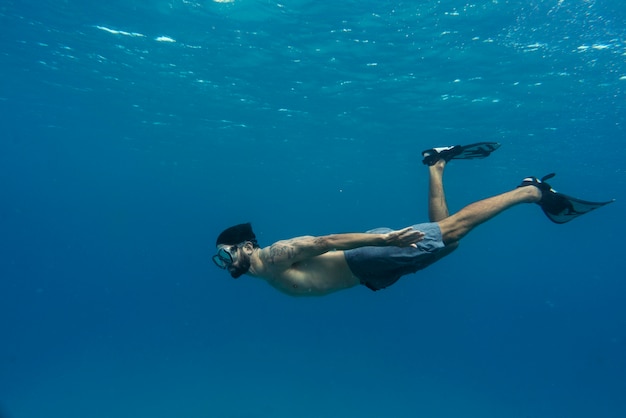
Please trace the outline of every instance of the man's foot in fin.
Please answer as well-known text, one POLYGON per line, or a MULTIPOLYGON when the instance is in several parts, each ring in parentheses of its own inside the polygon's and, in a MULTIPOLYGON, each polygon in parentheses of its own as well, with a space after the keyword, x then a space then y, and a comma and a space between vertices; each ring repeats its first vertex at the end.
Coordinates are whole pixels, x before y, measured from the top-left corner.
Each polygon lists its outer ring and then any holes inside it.
POLYGON ((490 155, 494 151, 500 147, 500 144, 496 142, 482 142, 464 146, 460 145, 428 149, 423 151, 422 154, 424 158, 422 162, 426 165, 431 166, 435 164, 440 160, 447 162, 453 159, 475 159, 484 158, 490 155))
POLYGON ((541 191, 542 195, 541 201, 537 202, 540 205, 545 204, 544 199, 549 200, 551 195, 549 194, 552 193, 552 194, 556 193, 548 183, 545 183, 545 180, 552 178, 557 174, 551 173, 539 179, 536 177, 527 177, 523 179, 521 184, 516 187, 535 186, 541 191))
POLYGON ((542 197, 537 203, 548 217, 552 221, 560 224, 568 222, 576 217, 582 215, 607 204, 612 203, 614 200, 603 202, 590 202, 571 197, 560 193, 555 190, 545 181, 555 176, 555 173, 551 173, 539 179, 535 177, 526 177, 518 187, 535 186, 541 191, 542 197))

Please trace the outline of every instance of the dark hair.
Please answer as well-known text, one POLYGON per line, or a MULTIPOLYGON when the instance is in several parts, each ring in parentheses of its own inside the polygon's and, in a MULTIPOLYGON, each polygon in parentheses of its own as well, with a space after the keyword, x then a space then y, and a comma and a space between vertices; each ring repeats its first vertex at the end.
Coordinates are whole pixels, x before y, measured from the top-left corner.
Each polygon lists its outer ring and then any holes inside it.
POLYGON ((226 229, 219 235, 216 241, 216 246, 222 244, 231 244, 235 245, 246 241, 250 241, 253 245, 254 248, 259 247, 256 237, 253 231, 250 223, 242 223, 244 224, 239 224, 226 229))

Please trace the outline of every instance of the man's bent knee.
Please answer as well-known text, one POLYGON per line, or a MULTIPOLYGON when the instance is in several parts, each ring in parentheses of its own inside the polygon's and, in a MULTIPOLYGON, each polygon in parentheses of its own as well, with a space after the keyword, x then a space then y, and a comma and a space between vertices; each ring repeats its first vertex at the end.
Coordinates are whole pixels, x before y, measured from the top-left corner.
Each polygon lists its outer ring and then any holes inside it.
POLYGON ((460 240, 467 232, 467 228, 465 228, 463 224, 453 217, 449 217, 437 223, 441 231, 443 243, 447 246, 455 244, 457 247, 460 240))

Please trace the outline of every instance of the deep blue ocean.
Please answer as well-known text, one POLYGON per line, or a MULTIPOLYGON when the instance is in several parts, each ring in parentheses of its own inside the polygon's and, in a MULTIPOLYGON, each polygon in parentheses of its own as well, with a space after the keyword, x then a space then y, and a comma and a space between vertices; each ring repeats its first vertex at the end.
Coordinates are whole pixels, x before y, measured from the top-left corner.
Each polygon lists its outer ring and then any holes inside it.
POLYGON ((216 417, 221 418, 626 417, 626 210, 626 10, 621 0, 347 1, 279 0, 111 0, 102 2, 70 0, 3 0, 0 4, 0 418, 125 418, 216 417), (454 254, 378 293, 361 286, 321 298, 291 298, 249 276, 235 281, 211 263, 217 233, 233 224, 251 221, 262 246, 294 236, 362 231, 381 226, 398 228, 427 220, 427 171, 421 162, 421 151, 429 147, 498 140, 503 146, 488 159, 451 162, 445 176, 450 211, 517 186, 523 177, 557 173, 551 184, 559 191, 589 200, 617 199, 615 203, 563 225, 552 224, 536 205, 518 205, 473 231, 454 254))

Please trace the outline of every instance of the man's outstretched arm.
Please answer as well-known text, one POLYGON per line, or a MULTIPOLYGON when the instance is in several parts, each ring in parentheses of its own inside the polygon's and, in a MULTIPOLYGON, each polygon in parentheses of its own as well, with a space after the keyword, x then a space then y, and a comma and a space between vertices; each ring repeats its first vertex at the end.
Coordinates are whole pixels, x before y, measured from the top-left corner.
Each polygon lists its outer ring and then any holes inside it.
POLYGON ((317 256, 333 250, 347 250, 367 246, 391 246, 406 247, 414 245, 424 237, 424 233, 410 227, 382 234, 356 233, 335 234, 324 236, 305 236, 277 242, 268 247, 261 250, 261 257, 270 264, 291 264, 317 256))

